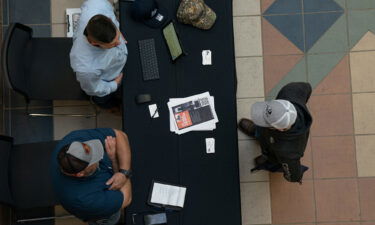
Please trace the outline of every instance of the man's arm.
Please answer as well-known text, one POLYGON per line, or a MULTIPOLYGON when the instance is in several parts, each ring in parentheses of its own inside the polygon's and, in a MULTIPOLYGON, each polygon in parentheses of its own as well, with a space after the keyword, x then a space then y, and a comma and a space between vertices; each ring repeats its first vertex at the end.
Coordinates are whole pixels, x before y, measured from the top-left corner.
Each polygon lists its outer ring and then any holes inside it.
POLYGON ((118 190, 122 188, 126 183, 128 179, 124 174, 117 172, 121 169, 130 170, 131 166, 131 152, 129 142, 127 136, 124 132, 114 129, 116 136, 116 138, 109 136, 105 139, 106 150, 108 155, 111 160, 114 174, 106 183, 107 185, 111 185, 109 190, 118 190))
POLYGON ((107 95, 117 90, 118 86, 118 85, 117 81, 111 81, 109 82, 101 80, 99 75, 92 73, 87 73, 77 72, 76 75, 78 81, 79 81, 81 88, 85 91, 87 95, 94 96, 102 97, 107 95))
POLYGON ((130 170, 131 166, 131 151, 129 141, 127 135, 123 132, 115 129, 116 137, 116 154, 118 162, 119 169, 121 169, 130 170))
POLYGON ((292 182, 298 182, 302 184, 302 180, 304 172, 308 171, 308 167, 301 165, 300 160, 301 159, 281 159, 283 158, 279 159, 282 167, 284 177, 287 181, 292 182))
POLYGON ((276 98, 277 99, 283 99, 285 100, 297 102, 301 104, 306 104, 308 101, 310 97, 312 92, 312 88, 310 84, 305 82, 293 82, 284 86, 279 92, 276 98))
POLYGON ((122 192, 123 196, 123 200, 122 207, 120 208, 124 209, 125 208, 131 203, 132 199, 132 191, 131 182, 129 179, 129 181, 125 183, 125 185, 119 190, 122 192))

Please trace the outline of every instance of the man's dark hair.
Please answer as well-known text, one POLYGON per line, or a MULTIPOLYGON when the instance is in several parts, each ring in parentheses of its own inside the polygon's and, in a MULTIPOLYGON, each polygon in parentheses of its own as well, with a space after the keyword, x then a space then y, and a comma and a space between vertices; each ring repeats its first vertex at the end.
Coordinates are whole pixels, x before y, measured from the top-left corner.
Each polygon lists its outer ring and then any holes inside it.
POLYGON ((67 145, 63 147, 58 154, 58 160, 60 167, 61 168, 63 172, 70 174, 75 174, 82 171, 87 167, 89 163, 81 160, 67 153, 67 152, 69 149, 70 145, 67 145))
POLYGON ((84 35, 93 37, 96 41, 99 41, 103 43, 111 43, 114 39, 115 38, 117 33, 117 29, 115 25, 110 18, 100 14, 93 16, 89 21, 84 31, 84 35))

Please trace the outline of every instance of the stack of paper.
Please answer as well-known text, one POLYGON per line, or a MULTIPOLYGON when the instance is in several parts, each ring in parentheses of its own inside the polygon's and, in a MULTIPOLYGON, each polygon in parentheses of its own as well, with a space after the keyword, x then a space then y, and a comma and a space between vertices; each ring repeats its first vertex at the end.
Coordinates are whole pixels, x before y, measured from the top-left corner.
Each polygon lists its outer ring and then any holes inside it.
POLYGON ((81 13, 81 9, 79 8, 67 8, 66 11, 67 33, 67 37, 73 37, 73 36, 76 31, 78 26, 78 22, 80 18, 81 13))
POLYGON ((208 91, 204 93, 184 98, 173 98, 169 100, 168 105, 170 116, 170 128, 171 132, 175 132, 177 134, 182 134, 191 131, 210 131, 216 128, 216 124, 218 120, 214 105, 214 97, 210 95, 208 91))

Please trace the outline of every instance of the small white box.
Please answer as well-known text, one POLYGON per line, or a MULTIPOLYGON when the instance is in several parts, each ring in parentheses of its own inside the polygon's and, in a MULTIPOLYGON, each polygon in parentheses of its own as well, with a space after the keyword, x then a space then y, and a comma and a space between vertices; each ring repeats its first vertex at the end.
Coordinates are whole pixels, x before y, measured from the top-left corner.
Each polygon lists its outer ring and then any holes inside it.
POLYGON ((203 50, 202 53, 202 65, 212 65, 212 58, 211 51, 209 50, 203 50))
POLYGON ((206 151, 208 154, 213 153, 215 153, 215 139, 213 138, 207 138, 205 139, 206 143, 206 151))

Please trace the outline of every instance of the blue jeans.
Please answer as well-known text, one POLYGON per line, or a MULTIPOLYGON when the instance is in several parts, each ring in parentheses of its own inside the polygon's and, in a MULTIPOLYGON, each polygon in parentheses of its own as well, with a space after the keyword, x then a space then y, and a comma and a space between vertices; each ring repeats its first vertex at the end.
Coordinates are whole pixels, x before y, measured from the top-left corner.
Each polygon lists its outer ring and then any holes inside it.
POLYGON ((255 125, 254 124, 255 128, 254 136, 257 140, 260 136, 260 131, 259 128, 260 130, 259 126, 255 125))
POLYGON ((118 211, 118 212, 114 214, 109 217, 104 219, 100 219, 96 221, 92 222, 88 222, 89 225, 116 225, 119 220, 121 216, 121 210, 118 211))

